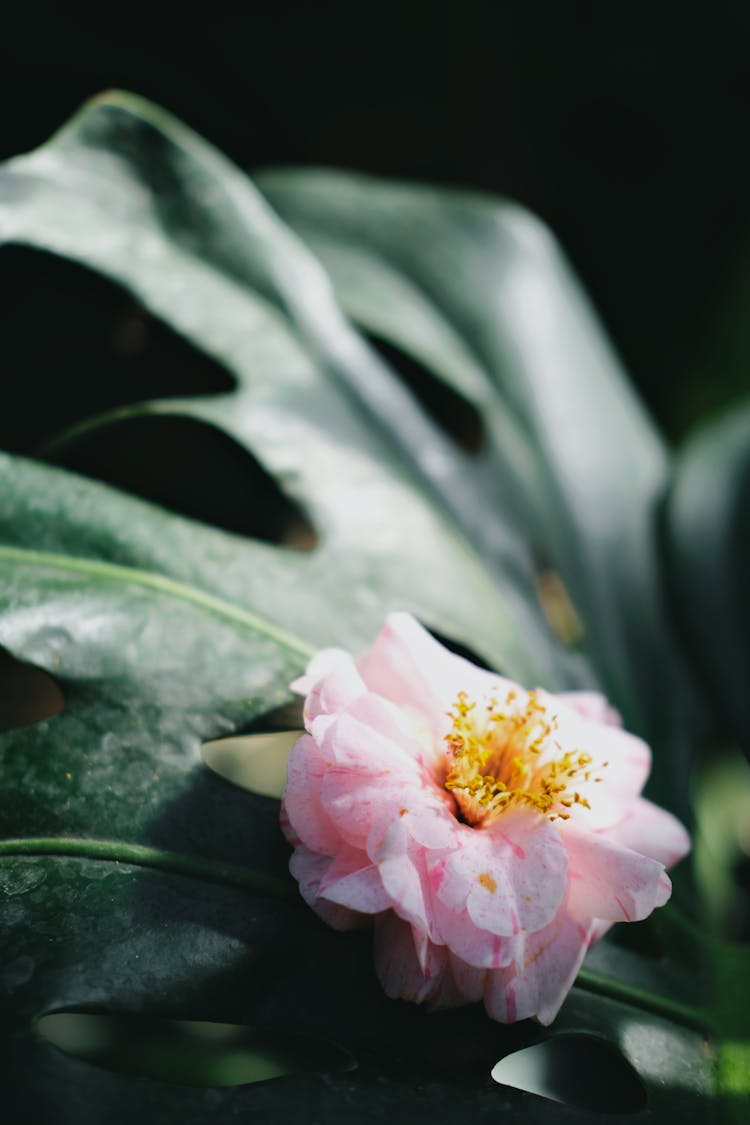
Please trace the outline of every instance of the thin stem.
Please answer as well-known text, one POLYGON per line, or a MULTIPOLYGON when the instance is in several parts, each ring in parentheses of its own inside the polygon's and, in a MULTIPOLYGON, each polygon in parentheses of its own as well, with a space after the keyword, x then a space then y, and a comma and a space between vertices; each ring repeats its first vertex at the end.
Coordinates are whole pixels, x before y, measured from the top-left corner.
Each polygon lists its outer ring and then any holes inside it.
POLYGON ((712 1022, 711 1013, 683 1003, 584 967, 580 971, 575 983, 579 988, 625 1002, 642 1009, 700 1031, 705 1032, 712 1022))
POLYGON ((222 599, 192 586, 177 581, 164 575, 92 559, 60 555, 21 548, 0 546, 0 560, 16 561, 24 564, 51 567, 86 574, 94 578, 137 584, 188 602, 208 611, 241 624, 255 632, 265 636, 307 661, 314 654, 314 649, 303 640, 285 632, 268 621, 222 599))
POLYGON ((0 840, 0 860, 5 856, 41 856, 45 855, 74 857, 156 869, 183 876, 230 886, 289 901, 302 903, 294 881, 266 875, 251 869, 219 863, 150 846, 107 840, 66 837, 38 837, 0 840))

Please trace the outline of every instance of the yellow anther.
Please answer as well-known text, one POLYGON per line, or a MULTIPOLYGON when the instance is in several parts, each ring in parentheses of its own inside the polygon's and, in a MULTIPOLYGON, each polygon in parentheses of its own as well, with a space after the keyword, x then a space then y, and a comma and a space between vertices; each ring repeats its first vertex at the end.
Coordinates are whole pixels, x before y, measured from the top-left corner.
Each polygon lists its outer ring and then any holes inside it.
POLYGON ((572 796, 566 791, 572 779, 590 780, 590 772, 584 769, 592 763, 591 755, 579 750, 563 751, 553 734, 558 726, 556 716, 550 714, 536 692, 525 694, 509 691, 501 711, 496 697, 491 696, 479 707, 463 690, 458 695, 449 716, 453 722, 446 741, 449 762, 444 782, 446 790, 453 794, 460 816, 468 823, 476 826, 487 824, 512 805, 528 805, 551 819, 569 819, 566 810, 576 804, 589 809, 589 802, 576 791, 572 796))

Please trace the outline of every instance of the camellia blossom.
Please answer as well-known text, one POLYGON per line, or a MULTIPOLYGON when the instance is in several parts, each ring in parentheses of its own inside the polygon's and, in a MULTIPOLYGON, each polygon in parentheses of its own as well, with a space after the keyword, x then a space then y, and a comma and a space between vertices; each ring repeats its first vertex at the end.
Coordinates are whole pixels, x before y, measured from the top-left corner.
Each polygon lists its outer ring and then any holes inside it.
POLYGON ((320 652, 292 688, 305 695, 305 731, 291 751, 281 817, 283 830, 295 849, 289 865, 304 898, 328 924, 343 930, 373 919, 376 970, 387 994, 442 1008, 482 999, 490 1016, 505 1023, 533 1016, 545 1025, 553 1020, 573 982, 588 947, 614 922, 642 920, 670 897, 671 883, 664 870, 689 851, 688 834, 675 818, 639 795, 650 771, 650 750, 642 740, 624 731, 603 697, 594 693, 553 694, 523 688, 446 650, 408 614, 391 614, 371 649, 357 660, 337 648, 320 652))

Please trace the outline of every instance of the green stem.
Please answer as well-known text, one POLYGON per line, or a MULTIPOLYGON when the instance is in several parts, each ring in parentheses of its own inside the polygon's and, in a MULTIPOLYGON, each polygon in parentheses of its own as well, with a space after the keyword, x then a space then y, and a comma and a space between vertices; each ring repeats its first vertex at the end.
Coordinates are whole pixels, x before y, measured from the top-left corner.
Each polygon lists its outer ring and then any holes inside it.
POLYGON ((203 609, 241 624, 255 632, 265 636, 307 661, 311 658, 315 650, 303 640, 285 632, 266 620, 211 594, 163 575, 93 559, 60 555, 21 548, 0 546, 0 563, 4 560, 30 565, 43 566, 83 573, 91 577, 140 585, 196 605, 203 609))
POLYGON ((276 878, 250 869, 215 862, 149 846, 105 840, 70 837, 39 837, 35 838, 0 840, 0 860, 5 856, 66 856, 157 869, 162 871, 234 887, 289 901, 301 902, 295 883, 291 880, 276 878))
POLYGON ((580 971, 576 980, 576 986, 591 992, 622 1001, 700 1031, 705 1032, 711 1023, 711 1013, 691 1006, 584 967, 580 971))

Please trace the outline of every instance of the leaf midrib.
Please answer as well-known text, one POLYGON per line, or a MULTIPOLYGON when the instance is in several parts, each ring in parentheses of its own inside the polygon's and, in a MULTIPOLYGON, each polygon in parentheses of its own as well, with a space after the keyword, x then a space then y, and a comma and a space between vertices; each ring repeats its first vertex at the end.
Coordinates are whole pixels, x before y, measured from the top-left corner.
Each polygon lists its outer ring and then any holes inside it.
POLYGON ((149 846, 106 839, 78 837, 29 837, 0 839, 0 863, 4 857, 13 856, 37 857, 42 856, 80 858, 154 869, 169 873, 234 887, 302 904, 296 884, 290 879, 283 879, 261 873, 251 868, 219 863, 199 857, 149 846))
POLYGON ((0 564, 4 560, 86 574, 90 577, 142 586, 195 605, 202 609, 231 621, 266 637, 307 662, 314 654, 314 648, 306 642, 243 608, 191 585, 180 582, 165 575, 90 558, 64 555, 8 546, 0 546, 0 564))

